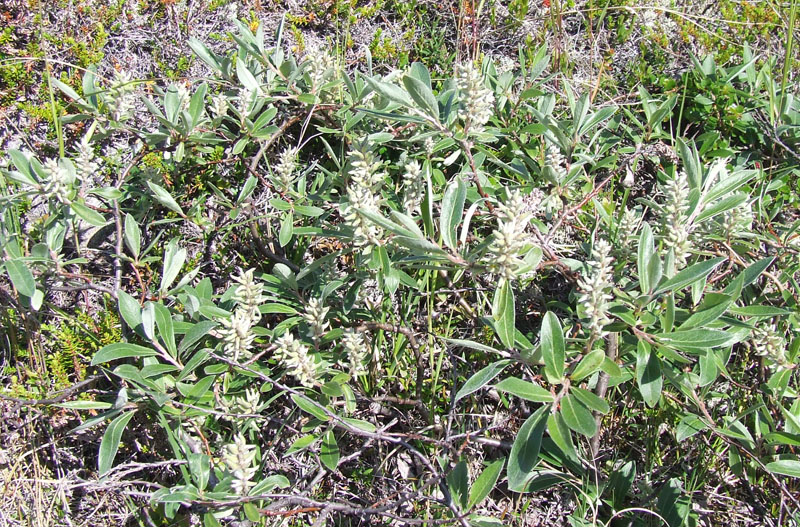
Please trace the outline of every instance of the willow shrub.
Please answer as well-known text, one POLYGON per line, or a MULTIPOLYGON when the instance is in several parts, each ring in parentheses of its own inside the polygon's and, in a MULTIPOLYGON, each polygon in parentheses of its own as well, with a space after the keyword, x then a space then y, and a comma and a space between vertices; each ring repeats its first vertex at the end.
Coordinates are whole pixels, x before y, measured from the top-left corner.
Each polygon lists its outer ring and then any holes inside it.
MULTIPOLYGON (((458 64, 454 78, 434 81, 421 63, 383 76, 374 73, 368 56, 365 72, 348 71, 321 49, 298 59, 283 52, 279 30, 273 46, 241 24, 236 49, 221 57, 196 40, 190 45, 214 76, 201 83, 173 85, 145 94, 142 83, 120 74, 108 81, 88 70, 80 93, 53 79, 74 104, 64 123, 84 121, 86 133, 74 152, 46 160, 11 150, 2 226, 4 265, 20 309, 30 317, 45 316, 51 290, 95 289, 116 298, 127 338, 98 350, 91 361, 120 388, 112 399, 66 403, 67 407, 98 412, 80 427, 107 425, 97 457, 99 476, 111 478, 130 423, 161 428, 167 440, 156 454, 180 466, 173 482, 150 496, 169 518, 191 509, 210 526, 227 517, 257 517, 260 509, 282 498, 335 513, 400 515, 403 494, 387 507, 356 512, 371 501, 326 505, 296 493, 308 465, 352 479, 372 472, 380 443, 408 452, 417 472, 404 490, 442 516, 466 517, 477 526, 497 522, 475 512, 495 488, 521 493, 610 471, 596 494, 613 512, 625 508, 636 463, 597 467, 623 426, 635 435, 645 416, 628 408, 669 408, 668 432, 679 444, 700 433, 724 439, 733 471, 746 477, 800 475, 800 462, 789 449, 800 433, 800 409, 796 400, 797 319, 787 292, 790 230, 767 234, 762 227, 772 216, 762 205, 775 191, 758 165, 733 150, 712 150, 666 132, 677 98, 643 95, 639 106, 597 105, 561 80, 553 92, 545 50, 521 55, 518 71, 498 71, 491 61, 458 64), (757 403, 745 410, 733 403, 731 388, 745 378, 757 403), (514 433, 510 450, 489 449, 478 440, 514 433), (405 409, 389 418, 375 409, 395 404, 405 409), (604 432, 607 415, 616 421, 614 435, 604 432)), ((689 498, 672 478, 658 483, 666 490, 671 514, 687 515, 689 498)))

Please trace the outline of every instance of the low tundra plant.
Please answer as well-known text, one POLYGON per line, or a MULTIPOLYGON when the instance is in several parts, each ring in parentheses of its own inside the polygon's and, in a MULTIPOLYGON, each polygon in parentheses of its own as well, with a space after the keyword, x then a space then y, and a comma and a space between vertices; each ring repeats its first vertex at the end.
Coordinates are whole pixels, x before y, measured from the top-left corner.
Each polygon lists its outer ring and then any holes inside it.
POLYGON ((688 475, 667 466, 666 456, 713 447, 720 482, 734 476, 796 504, 788 478, 800 476, 797 382, 797 228, 768 219, 759 203, 776 191, 764 166, 733 150, 701 151, 693 140, 664 133, 668 113, 596 103, 564 82, 558 96, 544 78, 550 60, 544 49, 525 54, 518 70, 499 73, 492 61, 465 62, 435 91, 429 71, 420 63, 380 76, 370 69, 346 71, 318 50, 296 58, 284 52, 280 29, 272 40, 240 23, 236 48, 221 56, 194 39, 189 45, 212 73, 206 82, 143 91, 123 75, 104 83, 90 69, 84 77, 83 95, 53 81, 74 103, 65 123, 83 121, 88 132, 66 157, 42 159, 29 152, 10 151, 0 235, 13 304, 29 319, 45 318, 57 304, 54 291, 100 291, 116 299, 124 338, 97 350, 90 362, 107 380, 107 395, 71 407, 93 411, 80 428, 106 426, 97 457, 98 477, 121 480, 136 452, 127 435, 136 427, 158 427, 153 454, 174 465, 170 476, 146 492, 153 515, 202 521, 207 527, 235 520, 261 521, 282 514, 458 521, 462 525, 500 525, 501 499, 558 485, 576 488, 581 503, 572 514, 573 525, 596 525, 623 516, 645 526, 629 507, 646 507, 673 525, 697 521, 688 475), (626 440, 656 427, 663 455, 630 449, 626 440), (636 473, 663 462, 665 469, 654 473, 642 498, 636 473), (625 119, 647 111, 646 138, 625 119), (162 170, 155 174, 142 160, 160 156, 162 170))

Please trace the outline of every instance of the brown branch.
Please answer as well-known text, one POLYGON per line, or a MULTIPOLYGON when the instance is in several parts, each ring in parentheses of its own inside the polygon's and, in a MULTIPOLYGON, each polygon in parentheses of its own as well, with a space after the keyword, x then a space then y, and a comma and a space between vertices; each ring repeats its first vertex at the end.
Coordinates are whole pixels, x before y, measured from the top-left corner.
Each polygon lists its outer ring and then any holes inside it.
MULTIPOLYGON (((591 439, 590 444, 590 448, 593 458, 597 457, 601 435, 602 413, 595 411, 595 421, 597 426, 597 430, 595 434, 591 439)), ((618 333, 610 333, 606 339, 607 344, 606 351, 606 356, 612 361, 616 360, 618 352, 618 333)), ((604 371, 600 372, 596 387, 596 395, 602 399, 606 397, 610 375, 604 371)))

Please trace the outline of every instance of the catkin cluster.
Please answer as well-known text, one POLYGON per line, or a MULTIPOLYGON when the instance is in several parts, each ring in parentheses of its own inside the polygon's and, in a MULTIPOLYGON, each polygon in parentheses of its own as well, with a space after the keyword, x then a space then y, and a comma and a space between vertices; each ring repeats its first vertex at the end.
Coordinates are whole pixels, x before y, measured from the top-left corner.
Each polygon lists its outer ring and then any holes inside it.
POLYGON ((380 227, 371 222, 362 211, 378 214, 380 209, 382 199, 378 191, 386 176, 382 169, 383 164, 374 152, 369 140, 365 139, 356 143, 350 154, 350 181, 346 191, 347 201, 340 205, 340 211, 345 221, 354 231, 354 237, 353 242, 356 247, 367 248, 372 245, 379 245, 383 231, 380 227))
POLYGON ((221 326, 219 332, 223 340, 225 354, 235 361, 241 358, 247 358, 251 356, 250 349, 255 336, 252 330, 261 318, 259 306, 266 299, 263 295, 263 285, 255 282, 252 268, 233 278, 239 284, 232 297, 238 305, 231 316, 219 319, 221 326))

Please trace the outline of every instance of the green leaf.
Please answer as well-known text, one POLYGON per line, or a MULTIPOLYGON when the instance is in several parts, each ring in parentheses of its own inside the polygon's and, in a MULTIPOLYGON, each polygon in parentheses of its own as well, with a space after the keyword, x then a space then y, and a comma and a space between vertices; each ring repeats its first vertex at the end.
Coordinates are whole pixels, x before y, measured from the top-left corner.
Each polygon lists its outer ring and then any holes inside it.
POLYGON ((556 412, 549 415, 547 419, 547 426, 548 434, 553 442, 565 455, 568 459, 578 464, 580 463, 579 456, 572 439, 572 432, 566 424, 561 412, 556 412))
POLYGON ((291 398, 300 409, 322 421, 326 422, 330 420, 330 418, 322 406, 308 398, 297 394, 292 394, 291 398))
POLYGON ((294 224, 293 213, 290 211, 285 214, 280 228, 279 235, 279 242, 281 247, 285 247, 289 242, 293 235, 293 228, 294 224))
POLYGON ((458 339, 444 338, 443 340, 449 343, 453 344, 457 346, 484 352, 501 355, 503 354, 501 351, 486 345, 476 342, 470 340, 458 339))
POLYGON ((701 262, 695 264, 679 272, 675 276, 661 284, 653 293, 658 294, 674 290, 679 290, 692 283, 705 278, 719 265, 727 259, 724 257, 717 257, 701 262))
POLYGON ((565 344, 563 330, 559 320, 554 313, 548 311, 545 315, 542 324, 540 336, 542 354, 545 364, 545 372, 549 382, 554 383, 560 383, 564 376, 565 344))
POLYGON ((494 321, 495 328, 500 339, 504 346, 509 349, 514 347, 515 325, 515 306, 513 290, 509 281, 505 279, 501 279, 501 285, 496 289, 492 305, 492 314, 494 321))
POLYGON ((340 457, 340 452, 333 430, 329 429, 323 436, 320 451, 320 459, 324 466, 331 471, 336 471, 340 457))
POLYGON ((135 260, 138 260, 141 248, 141 231, 133 215, 127 214, 124 223, 124 240, 128 248, 133 255, 135 260))
POLYGON ((508 488, 513 491, 523 492, 527 483, 535 474, 534 470, 539 458, 539 453, 541 446, 543 433, 547 423, 548 406, 543 406, 531 415, 520 428, 515 439, 509 456, 507 470, 508 488))
POLYGON ((246 502, 242 504, 243 511, 245 514, 245 516, 250 522, 255 523, 259 521, 261 517, 261 514, 258 509, 252 502, 246 502))
MULTIPOLYGON (((360 419, 341 417, 340 419, 345 423, 355 428, 368 432, 375 432, 377 429, 375 425, 366 421, 360 419)), ((342 387, 346 394, 348 389, 350 389, 348 385, 343 385, 342 387)))
POLYGON ((91 365, 95 365, 123 358, 134 358, 154 356, 158 353, 153 349, 130 343, 121 342, 108 345, 98 350, 92 359, 91 365))
POLYGON ((597 430, 595 419, 590 410, 571 393, 562 399, 561 404, 561 413, 567 426, 571 429, 587 437, 593 437, 597 430))
POLYGON ((119 311, 128 326, 135 331, 140 331, 140 327, 142 324, 142 320, 141 307, 138 301, 122 290, 118 290, 117 294, 119 311))
POLYGON ((438 121, 439 117, 438 103, 430 87, 426 85, 421 81, 409 75, 403 77, 402 81, 406 89, 414 101, 431 116, 438 121))
POLYGON ((773 473, 798 478, 800 478, 800 460, 784 459, 769 463, 766 465, 766 469, 773 473))
POLYGON ((500 360, 489 365, 479 371, 470 377, 457 393, 455 397, 454 402, 458 401, 464 397, 477 391, 489 383, 507 367, 512 362, 509 360, 500 360))
POLYGON ((135 413, 135 410, 122 414, 117 417, 110 423, 103 436, 98 453, 98 471, 101 476, 105 475, 111 468, 119 447, 120 439, 125 428, 135 413))
POLYGON ((155 321, 158 327, 159 335, 170 353, 173 357, 177 357, 177 351, 175 339, 173 321, 169 309, 161 303, 153 303, 155 314, 155 321))
POLYGON ((284 476, 279 474, 275 474, 261 480, 251 489, 249 495, 254 496, 268 493, 275 488, 286 488, 292 483, 284 476))
POLYGON ((751 305, 753 306, 737 307, 733 307, 729 310, 731 314, 748 317, 771 317, 782 316, 792 314, 792 311, 777 307, 764 305, 751 305))
POLYGON ((663 381, 661 373, 660 362, 656 354, 651 352, 650 345, 640 340, 637 349, 636 378, 643 399, 648 406, 653 407, 659 402, 663 381))
POLYGON ((155 339, 155 306, 153 302, 147 302, 142 310, 142 329, 145 335, 149 340, 154 341, 155 339))
POLYGON ((258 306, 259 312, 263 314, 288 314, 293 315, 298 314, 297 309, 291 306, 285 304, 277 303, 269 303, 258 306))
POLYGON ((193 325, 185 334, 178 347, 178 352, 182 354, 192 347, 192 345, 196 343, 206 335, 212 329, 217 326, 217 323, 212 321, 202 321, 193 325))
POLYGON ((167 291, 169 287, 177 277, 181 270, 185 262, 187 251, 183 248, 178 247, 178 238, 173 238, 169 243, 165 251, 163 268, 161 280, 160 291, 163 293, 167 291))
POLYGON ((547 403, 553 401, 554 397, 552 393, 543 387, 516 377, 508 377, 495 385, 496 390, 507 393, 528 401, 547 403))
POLYGON ((169 209, 177 213, 183 217, 185 216, 184 212, 167 190, 156 184, 149 181, 147 183, 153 193, 156 200, 169 209))
POLYGON ((629 461, 612 473, 609 479, 607 488, 610 489, 611 499, 616 509, 621 510, 626 500, 629 491, 636 477, 636 463, 633 461, 629 461))
MULTIPOLYGON (((405 106, 409 107, 413 106, 413 101, 406 92, 396 85, 380 81, 370 77, 364 77, 367 82, 373 90, 383 97, 390 100, 405 106)), ((394 118, 396 116, 389 114, 394 118)), ((379 113, 374 111, 371 113, 379 113)))
POLYGON ((208 455, 201 453, 190 453, 187 457, 189 469, 198 489, 202 491, 205 490, 208 483, 211 469, 210 457, 208 455))
POLYGON ((497 482, 505 463, 505 458, 501 458, 485 468, 475 481, 470 489, 469 494, 468 504, 467 508, 471 508, 481 503, 489 494, 493 489, 497 482))
POLYGON ((466 186, 462 178, 457 176, 448 186, 444 195, 441 208, 440 228, 442 239, 447 246, 453 250, 457 250, 456 237, 456 230, 462 218, 463 210, 466 197, 466 186))
POLYGON ((705 422, 696 415, 692 414, 686 414, 679 422, 676 428, 676 438, 679 443, 681 443, 687 439, 702 431, 708 427, 705 422))
POLYGON ((256 177, 251 175, 248 178, 240 191, 238 196, 236 200, 236 205, 241 205, 243 201, 247 199, 251 195, 255 188, 257 184, 258 180, 256 177))
POLYGON ((260 91, 260 85, 254 76, 247 67, 243 60, 237 57, 236 60, 236 72, 239 80, 246 88, 252 92, 257 93, 260 91))
POLYGON ((106 220, 102 215, 88 207, 84 204, 79 202, 72 202, 70 205, 72 209, 77 215, 90 224, 97 227, 102 227, 106 224, 106 220))
POLYGON ((68 409, 83 410, 106 410, 112 408, 112 403, 97 401, 80 401, 72 401, 51 405, 54 406, 68 409))
POLYGON ((465 461, 461 460, 456 465, 447 475, 446 480, 453 499, 458 504, 461 509, 465 509, 468 503, 469 483, 467 466, 465 461))
POLYGON ((293 442, 286 451, 284 455, 288 456, 299 451, 306 449, 318 439, 318 436, 311 434, 301 437, 293 442))
POLYGON ((708 293, 703 299, 703 301, 696 312, 691 315, 679 328, 681 331, 706 325, 721 317, 725 313, 732 302, 732 298, 728 295, 719 293, 708 293))
POLYGON ((29 268, 19 259, 10 259, 5 262, 6 270, 10 278, 12 283, 19 293, 24 296, 29 298, 33 296, 36 290, 34 277, 29 268))
POLYGON ((775 258, 776 257, 771 256, 759 260, 747 267, 741 274, 745 278, 742 287, 746 287, 754 282, 771 265, 775 258))
POLYGON ((570 378, 574 381, 578 381, 593 374, 598 371, 606 358, 605 351, 601 349, 595 349, 585 355, 570 375, 570 378))
POLYGON ((654 286, 650 279, 649 266, 652 258, 659 258, 655 252, 654 239, 651 228, 647 222, 642 223, 642 230, 639 238, 637 264, 637 268, 639 277, 640 287, 642 294, 648 294, 654 286))
POLYGON ((691 330, 654 334, 652 336, 661 342, 668 345, 673 345, 677 347, 684 346, 688 346, 694 348, 711 348, 730 345, 737 341, 738 337, 725 331, 709 329, 691 329, 691 330))
POLYGON ((216 380, 216 375, 209 375, 202 378, 192 385, 184 384, 181 390, 181 384, 178 384, 179 389, 184 396, 191 399, 200 399, 206 394, 216 380))
POLYGON ((606 401, 588 390, 583 389, 573 385, 570 388, 570 393, 591 410, 604 415, 610 411, 610 407, 606 401))

